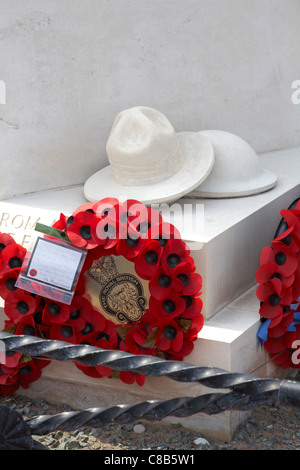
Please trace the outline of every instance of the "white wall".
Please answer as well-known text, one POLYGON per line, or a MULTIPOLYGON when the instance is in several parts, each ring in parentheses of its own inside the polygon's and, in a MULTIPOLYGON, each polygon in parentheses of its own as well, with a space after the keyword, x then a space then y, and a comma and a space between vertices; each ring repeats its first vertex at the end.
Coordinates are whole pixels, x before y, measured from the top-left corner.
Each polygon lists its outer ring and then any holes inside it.
POLYGON ((300 106, 292 103, 292 82, 300 78, 299 46, 300 42, 300 0, 25 0, 0 0, 0 80, 6 83, 6 105, 0 99, 0 198, 23 193, 82 183, 93 173, 107 164, 105 145, 114 119, 119 111, 135 105, 151 106, 165 113, 177 131, 211 129, 221 129, 238 134, 245 139, 259 152, 300 145, 300 106))

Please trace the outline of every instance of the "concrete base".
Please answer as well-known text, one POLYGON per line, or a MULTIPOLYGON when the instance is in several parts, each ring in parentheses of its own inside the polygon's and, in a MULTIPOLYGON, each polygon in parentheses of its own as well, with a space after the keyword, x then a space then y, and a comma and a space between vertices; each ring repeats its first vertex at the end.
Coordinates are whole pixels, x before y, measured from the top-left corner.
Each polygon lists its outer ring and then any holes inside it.
MULTIPOLYGON (((267 353, 258 346, 256 334, 260 324, 259 304, 255 294, 255 273, 259 265, 259 257, 263 247, 270 244, 280 219, 279 210, 287 207, 299 196, 300 152, 298 148, 267 154, 261 156, 263 166, 279 176, 278 185, 271 190, 255 196, 220 200, 205 199, 193 200, 186 198, 177 202, 180 208, 191 202, 193 209, 203 203, 204 213, 202 230, 193 233, 190 227, 184 227, 189 235, 186 239, 199 248, 192 252, 198 271, 203 276, 203 293, 205 324, 199 335, 193 352, 185 361, 197 365, 218 367, 231 371, 250 373, 263 377, 291 375, 291 370, 283 371, 270 362, 267 353)), ((183 384, 167 378, 147 378, 144 386, 133 385, 128 386, 116 379, 93 379, 85 375, 72 363, 53 363, 43 370, 42 378, 32 384, 28 390, 19 390, 23 395, 44 397, 51 402, 66 402, 79 409, 95 406, 107 406, 123 403, 135 403, 150 399, 166 399, 178 396, 194 396, 215 391, 194 383, 183 384)), ((29 248, 36 220, 49 225, 58 219, 60 212, 70 213, 85 201, 81 187, 37 193, 0 202, 0 231, 12 234, 19 243, 29 248)), ((213 416, 208 416, 202 413, 184 419, 168 418, 168 422, 179 422, 208 436, 229 441, 238 426, 246 416, 246 412, 229 411, 213 416)), ((181 219, 176 224, 176 218, 181 213, 175 211, 173 223, 180 226, 181 219)), ((167 211, 162 213, 166 221, 167 211)))

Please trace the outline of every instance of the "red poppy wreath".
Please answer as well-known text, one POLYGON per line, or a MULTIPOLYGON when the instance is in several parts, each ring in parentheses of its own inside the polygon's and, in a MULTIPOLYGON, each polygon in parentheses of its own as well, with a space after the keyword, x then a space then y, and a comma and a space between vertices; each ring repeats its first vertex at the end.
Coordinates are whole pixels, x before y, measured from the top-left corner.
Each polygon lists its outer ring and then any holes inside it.
MULTIPOLYGON (((4 331, 66 341, 74 344, 85 343, 104 349, 118 349, 135 354, 151 355, 169 359, 181 360, 192 352, 195 341, 203 325, 201 292, 202 280, 196 269, 188 247, 174 226, 165 222, 159 212, 146 207, 138 201, 128 200, 122 203, 112 198, 107 198, 95 203, 86 203, 75 210, 71 216, 61 214, 60 218, 53 226, 68 242, 87 251, 83 268, 80 274, 71 303, 65 304, 21 289, 15 285, 27 251, 5 233, 0 234, 0 296, 4 299, 5 325, 4 331), (120 258, 133 268, 132 274, 120 274, 115 265, 115 260, 120 258), (89 281, 102 288, 101 295, 97 294, 97 305, 89 293, 89 281), (140 280, 147 284, 148 298, 143 293, 140 280), (107 308, 105 313, 99 307, 107 308)), ((1 365, 0 384, 0 394, 9 395, 20 387, 26 388, 41 376, 41 371, 50 361, 45 358, 31 358, 16 352, 6 357, 6 363, 1 365)), ((87 375, 94 377, 117 377, 128 385, 135 382, 142 387, 146 378, 142 375, 127 371, 116 372, 105 366, 85 366, 75 361, 76 366, 87 375)))
POLYGON ((300 199, 296 199, 288 209, 283 209, 280 213, 282 218, 271 245, 263 248, 260 258, 260 266, 256 273, 256 280, 259 284, 256 293, 260 303, 260 312, 262 324, 258 332, 258 336, 263 346, 269 353, 273 361, 283 368, 300 368, 296 346, 300 338, 300 199))

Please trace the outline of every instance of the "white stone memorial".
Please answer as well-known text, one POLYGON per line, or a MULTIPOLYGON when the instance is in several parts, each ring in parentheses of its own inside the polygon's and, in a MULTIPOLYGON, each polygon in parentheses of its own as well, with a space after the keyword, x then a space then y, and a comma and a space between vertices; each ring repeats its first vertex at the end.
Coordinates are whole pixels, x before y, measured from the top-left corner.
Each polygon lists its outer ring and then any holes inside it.
MULTIPOLYGON (((31 0, 27 2, 2 0, 0 23, 0 53, 3 58, 0 80, 5 84, 5 97, 0 96, 0 232, 10 233, 24 248, 29 248, 36 234, 34 229, 37 222, 49 225, 59 219, 60 213, 70 214, 81 204, 108 196, 114 180, 104 181, 107 170, 121 154, 117 141, 105 152, 112 124, 121 110, 130 110, 142 103, 143 107, 160 110, 172 123, 167 139, 169 149, 179 141, 182 146, 178 155, 174 146, 171 153, 175 166, 170 173, 165 154, 159 156, 160 181, 153 182, 161 188, 159 197, 144 199, 151 204, 169 202, 175 213, 170 214, 170 206, 162 207, 162 215, 180 229, 183 238, 191 247, 196 266, 203 279, 202 300, 205 323, 196 340, 194 350, 185 360, 195 365, 220 367, 229 371, 252 373, 261 377, 279 377, 292 374, 276 366, 259 344, 256 336, 260 323, 255 277, 262 248, 270 244, 278 226, 280 210, 300 196, 300 143, 299 130, 300 108, 292 99, 292 85, 300 76, 300 61, 295 61, 299 40, 299 2, 278 0, 274 9, 273 0, 215 1, 198 0, 154 2, 148 0, 103 2, 87 2, 84 9, 78 0, 71 3, 31 0), (193 154, 183 185, 175 178, 182 168, 178 156, 193 154), (250 166, 241 164, 240 154, 226 152, 229 137, 236 150, 244 148, 250 166), (202 223, 195 228, 193 217, 181 228, 185 205, 202 223), (163 182, 173 177, 172 193, 163 192, 163 182), (215 179, 217 187, 201 193, 215 179), (222 174, 223 182, 218 179, 220 165, 224 165, 222 174), (103 192, 98 178, 103 175, 103 192)), ((182 396, 194 396, 215 391, 195 383, 184 384, 165 378, 147 378, 143 387, 126 384, 117 379, 93 378, 85 375, 71 362, 53 362, 43 370, 42 378, 17 392, 32 397, 41 396, 54 403, 68 402, 76 409, 182 396)), ((201 413, 187 418, 167 418, 167 422, 178 422, 212 437, 229 440, 245 416, 245 412, 228 411, 211 417, 201 413)), ((152 150, 156 143, 148 120, 142 130, 140 144, 150 135, 152 150)), ((129 175, 138 175, 137 160, 130 161, 129 175)), ((135 196, 148 191, 149 181, 145 180, 135 196)), ((138 184, 136 178, 129 185, 132 189, 138 184)), ((1 329, 5 318, 1 308, 1 329)))

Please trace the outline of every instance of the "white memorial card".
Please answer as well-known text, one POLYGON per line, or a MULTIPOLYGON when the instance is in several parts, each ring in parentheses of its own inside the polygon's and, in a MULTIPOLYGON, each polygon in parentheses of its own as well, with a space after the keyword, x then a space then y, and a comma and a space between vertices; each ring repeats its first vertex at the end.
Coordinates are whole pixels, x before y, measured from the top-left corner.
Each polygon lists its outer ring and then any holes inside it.
POLYGON ((27 269, 26 276, 36 281, 38 281, 53 287, 63 289, 71 292, 73 288, 83 256, 82 251, 72 247, 60 244, 44 238, 38 238, 30 259, 27 269))

